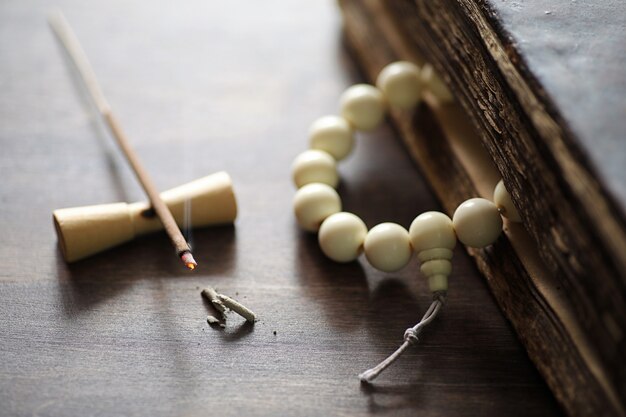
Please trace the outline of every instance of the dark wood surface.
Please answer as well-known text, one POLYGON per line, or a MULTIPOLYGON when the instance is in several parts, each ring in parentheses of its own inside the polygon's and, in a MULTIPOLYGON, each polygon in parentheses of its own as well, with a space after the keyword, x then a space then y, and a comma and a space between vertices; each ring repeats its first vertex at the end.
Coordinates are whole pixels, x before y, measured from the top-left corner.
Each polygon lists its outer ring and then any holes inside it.
MULTIPOLYGON (((580 316, 580 299, 593 306, 592 295, 574 294, 562 279, 541 256, 545 240, 538 244, 525 229, 540 230, 543 218, 527 217, 522 225, 505 223, 505 235, 494 245, 483 250, 472 249, 468 251, 487 280, 492 292, 522 340, 530 356, 567 412, 573 416, 600 415, 625 415, 625 405, 619 391, 624 351, 618 348, 619 339, 610 341, 597 337, 598 333, 606 335, 611 329, 601 308, 594 312, 594 316, 580 316)), ((479 130, 472 129, 470 121, 458 104, 441 105, 427 96, 424 103, 413 112, 394 112, 392 118, 402 138, 447 212, 451 214, 463 200, 477 195, 491 200, 496 182, 504 175, 532 175, 532 168, 520 169, 521 160, 509 159, 502 155, 496 157, 497 166, 481 142, 484 124, 489 124, 488 117, 480 111, 472 112, 479 130)), ((433 53, 441 53, 427 36, 428 26, 444 15, 450 20, 434 29, 449 37, 441 42, 451 49, 451 57, 459 50, 474 58, 470 51, 477 45, 490 40, 471 36, 471 29, 461 23, 468 17, 451 6, 442 9, 432 8, 437 17, 424 18, 414 1, 387 2, 383 0, 342 0, 341 4, 349 42, 356 58, 369 80, 375 80, 382 67, 398 59, 420 63, 430 61, 433 53), (445 30, 456 25, 454 30, 445 30)), ((484 80, 499 79, 498 70, 487 65, 476 79, 468 78, 467 84, 459 88, 458 95, 472 111, 478 104, 466 98, 467 88, 488 95, 484 88, 484 80)), ((446 68, 450 77, 462 77, 471 72, 462 61, 459 65, 446 68)), ((513 119, 520 115, 501 111, 495 119, 513 119)), ((542 204, 563 204, 547 197, 542 204)), ((535 203, 523 194, 522 201, 530 205, 535 203)), ((503 92, 493 100, 503 100, 503 92)), ((588 274, 589 282, 598 277, 588 274)), ((479 57, 482 51, 478 49, 475 55, 479 57)), ((531 159, 541 156, 525 155, 531 159)), ((487 98, 480 96, 478 103, 487 98)), ((513 136, 506 139, 515 142, 513 136)))
MULTIPOLYGON (((111 103, 160 190, 224 169, 233 177, 241 212, 235 226, 193 231, 191 238, 200 267, 194 274, 183 271, 164 234, 146 238, 69 266, 62 261, 52 226, 51 210, 62 207, 143 199, 140 188, 110 138, 102 133, 46 24, 47 2, 7 2, 0 4, 0 234, 4 241, 0 253, 0 415, 352 415, 356 414, 441 415, 559 415, 559 409, 473 265, 461 248, 456 250, 449 302, 418 348, 411 351, 373 386, 360 386, 356 374, 373 365, 396 347, 404 330, 422 315, 430 299, 414 263, 396 275, 380 274, 363 262, 340 266, 324 258, 314 238, 299 231, 291 215, 292 186, 288 175, 292 158, 306 147, 306 130, 316 117, 336 111, 338 95, 346 86, 359 80, 342 46, 339 13, 333 3, 233 2, 210 5, 200 1, 176 4, 120 0, 98 5, 66 1, 59 2, 83 43, 111 103), (261 317, 253 327, 233 317, 224 331, 210 328, 204 319, 210 310, 200 297, 200 289, 208 284, 242 300, 261 317)), ((372 134, 359 137, 355 153, 340 168, 343 180, 340 189, 346 208, 360 214, 369 226, 388 219, 408 226, 416 214, 439 206, 389 126, 372 134)))

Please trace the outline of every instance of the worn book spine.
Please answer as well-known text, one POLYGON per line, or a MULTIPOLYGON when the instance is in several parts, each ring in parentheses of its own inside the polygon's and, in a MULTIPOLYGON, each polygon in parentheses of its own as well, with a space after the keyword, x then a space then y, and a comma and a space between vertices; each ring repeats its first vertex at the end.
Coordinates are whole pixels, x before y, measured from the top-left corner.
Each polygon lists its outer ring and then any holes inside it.
MULTIPOLYGON (((433 64, 455 95, 456 104, 442 105, 429 96, 412 114, 393 112, 391 118, 410 152, 449 214, 465 199, 476 196, 491 198, 494 184, 502 177, 524 221, 523 227, 506 223, 506 237, 484 250, 468 249, 487 281, 500 306, 512 323, 530 356, 569 415, 624 415, 626 355, 622 330, 626 328, 626 313, 623 288, 625 251, 619 256, 624 230, 622 220, 589 176, 577 177, 554 168, 550 162, 555 156, 543 141, 547 141, 528 116, 496 60, 507 58, 497 55, 487 26, 480 18, 480 6, 472 2, 422 1, 341 0, 347 42, 368 82, 374 82, 379 71, 388 63, 399 60, 433 64), (580 190, 571 190, 581 184, 592 188, 580 195, 580 190), (606 218, 592 218, 593 214, 604 209, 606 218), (614 228, 614 237, 606 233, 607 228, 614 228), (580 184, 570 182, 574 177, 581 180, 580 184)), ((568 158, 567 139, 562 139, 563 154, 557 157, 568 158)), ((586 174, 579 161, 572 159, 572 168, 586 174)))

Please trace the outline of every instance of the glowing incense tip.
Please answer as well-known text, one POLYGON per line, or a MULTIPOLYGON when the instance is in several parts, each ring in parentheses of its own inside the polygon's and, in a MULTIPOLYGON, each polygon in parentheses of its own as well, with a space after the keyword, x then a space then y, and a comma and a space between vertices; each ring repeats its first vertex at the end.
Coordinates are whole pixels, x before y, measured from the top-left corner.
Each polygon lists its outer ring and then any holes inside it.
POLYGON ((194 258, 191 252, 187 251, 184 252, 184 253, 180 255, 180 257, 182 261, 188 269, 193 270, 197 267, 197 263, 194 258))

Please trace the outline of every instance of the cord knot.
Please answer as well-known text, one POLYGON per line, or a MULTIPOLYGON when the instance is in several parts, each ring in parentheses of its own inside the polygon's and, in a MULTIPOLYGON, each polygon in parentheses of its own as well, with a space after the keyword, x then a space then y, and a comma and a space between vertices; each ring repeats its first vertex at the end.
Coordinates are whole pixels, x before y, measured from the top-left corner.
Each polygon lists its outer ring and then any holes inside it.
POLYGON ((433 292, 433 300, 435 301, 439 301, 444 306, 447 300, 447 291, 435 291, 437 292, 433 292))
POLYGON ((406 329, 404 336, 404 341, 398 349, 376 366, 364 372, 359 375, 361 382, 368 383, 372 382, 375 378, 389 366, 395 362, 398 358, 409 346, 417 344, 419 341, 418 336, 423 327, 427 326, 436 316, 443 305, 445 298, 445 292, 437 292, 432 303, 418 324, 411 328, 406 329))
POLYGON ((407 328, 404 334, 404 341, 410 343, 408 344, 414 345, 418 343, 419 342, 418 333, 412 328, 407 328))

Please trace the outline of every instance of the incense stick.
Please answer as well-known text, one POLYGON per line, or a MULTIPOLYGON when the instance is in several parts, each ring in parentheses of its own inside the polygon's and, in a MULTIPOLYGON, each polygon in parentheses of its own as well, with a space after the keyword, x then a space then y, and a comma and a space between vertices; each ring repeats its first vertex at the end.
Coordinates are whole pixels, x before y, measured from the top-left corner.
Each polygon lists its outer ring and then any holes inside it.
POLYGON ((193 257, 190 247, 183 236, 169 209, 161 199, 159 194, 151 179, 130 144, 102 91, 88 59, 71 27, 61 12, 49 16, 49 22, 51 27, 68 53, 76 67, 88 91, 98 110, 125 156, 140 183, 148 197, 153 209, 161 221, 178 255, 187 268, 191 270, 195 269, 197 264, 193 257))

